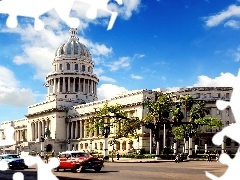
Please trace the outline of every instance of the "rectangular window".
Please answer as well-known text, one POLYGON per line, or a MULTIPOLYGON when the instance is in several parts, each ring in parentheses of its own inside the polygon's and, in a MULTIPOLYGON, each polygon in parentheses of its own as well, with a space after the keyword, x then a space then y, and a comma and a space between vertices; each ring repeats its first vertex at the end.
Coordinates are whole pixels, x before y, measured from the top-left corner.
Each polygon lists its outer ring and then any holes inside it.
POLYGON ((229 121, 226 121, 226 126, 229 126, 229 121))
POLYGON ((196 93, 196 98, 200 98, 200 93, 196 93))
POLYGON ((226 99, 229 99, 230 98, 230 94, 228 93, 226 93, 226 99))
POLYGON ((221 93, 218 93, 217 96, 217 98, 221 98, 221 93))
POLYGON ((220 115, 220 110, 217 109, 217 115, 220 115))
POLYGON ((207 98, 211 98, 211 93, 207 93, 207 98))
POLYGON ((229 108, 227 108, 226 111, 226 116, 229 116, 229 108))

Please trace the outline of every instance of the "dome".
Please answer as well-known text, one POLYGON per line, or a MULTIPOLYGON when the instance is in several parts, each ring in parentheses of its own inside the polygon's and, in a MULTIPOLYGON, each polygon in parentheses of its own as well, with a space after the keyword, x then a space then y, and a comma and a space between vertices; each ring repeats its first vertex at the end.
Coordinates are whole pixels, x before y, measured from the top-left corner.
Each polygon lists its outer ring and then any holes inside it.
POLYGON ((79 38, 75 36, 77 33, 77 29, 75 28, 71 28, 70 31, 71 36, 70 37, 67 42, 59 46, 56 51, 55 56, 56 57, 62 57, 79 58, 83 58, 87 59, 92 60, 91 54, 88 49, 85 45, 79 42, 79 38))

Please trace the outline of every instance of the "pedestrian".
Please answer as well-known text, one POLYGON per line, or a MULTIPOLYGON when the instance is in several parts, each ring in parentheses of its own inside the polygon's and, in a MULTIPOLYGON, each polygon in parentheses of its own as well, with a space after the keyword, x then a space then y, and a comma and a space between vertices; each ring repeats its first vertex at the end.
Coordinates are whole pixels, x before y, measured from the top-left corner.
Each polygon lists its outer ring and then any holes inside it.
POLYGON ((208 160, 206 161, 211 162, 211 155, 209 150, 207 155, 208 159, 208 160))
POLYGON ((48 163, 48 160, 49 158, 47 153, 45 156, 45 162, 48 163))
POLYGON ((55 151, 53 149, 52 153, 52 157, 56 156, 55 155, 55 151))
POLYGON ((217 150, 216 155, 216 160, 218 163, 219 159, 219 154, 217 150))
POLYGON ((120 156, 118 151, 117 156, 117 160, 119 160, 120 156))

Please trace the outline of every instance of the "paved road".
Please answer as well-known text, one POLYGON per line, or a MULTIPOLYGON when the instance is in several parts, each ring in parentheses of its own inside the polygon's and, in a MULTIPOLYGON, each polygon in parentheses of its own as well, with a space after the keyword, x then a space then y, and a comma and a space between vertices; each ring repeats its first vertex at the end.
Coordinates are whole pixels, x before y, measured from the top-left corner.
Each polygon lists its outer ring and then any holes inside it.
MULTIPOLYGON (((191 180, 195 179, 200 180, 208 180, 208 179, 203 172, 208 171, 220 177, 225 171, 227 167, 217 162, 195 161, 190 162, 176 163, 172 162, 150 163, 105 163, 105 166, 100 173, 96 173, 90 170, 82 173, 62 172, 53 172, 60 180, 77 180, 75 179, 84 180, 126 180, 130 179, 133 180, 155 180, 160 179, 175 180, 191 180)), ((23 170, 25 176, 24 180, 37 180, 37 168, 30 168, 32 169, 23 170)), ((12 180, 12 176, 15 171, 0 171, 0 180, 12 180)))

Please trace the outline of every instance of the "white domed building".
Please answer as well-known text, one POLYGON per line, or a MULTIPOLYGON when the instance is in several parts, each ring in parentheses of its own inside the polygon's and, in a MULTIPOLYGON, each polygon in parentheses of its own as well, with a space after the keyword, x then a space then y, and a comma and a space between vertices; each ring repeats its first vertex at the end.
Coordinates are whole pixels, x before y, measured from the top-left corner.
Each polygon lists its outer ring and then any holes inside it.
MULTIPOLYGON (((59 152, 69 149, 92 151, 98 152, 104 154, 104 139, 99 131, 92 133, 87 132, 87 128, 92 125, 88 121, 88 117, 92 116, 98 108, 100 108, 106 103, 112 105, 117 103, 122 105, 124 110, 128 112, 129 117, 133 116, 142 119, 145 115, 148 109, 143 106, 143 102, 146 97, 153 98, 156 92, 151 90, 136 90, 123 93, 109 99, 102 100, 98 100, 97 93, 97 88, 99 80, 97 76, 93 72, 94 66, 91 54, 85 45, 82 44, 77 37, 77 29, 70 29, 70 36, 67 42, 59 46, 56 51, 52 65, 53 69, 46 77, 46 86, 47 88, 46 101, 35 104, 28 107, 28 113, 25 118, 12 121, 1 122, 0 139, 4 139, 4 129, 9 126, 13 126, 15 130, 14 137, 16 144, 5 148, 5 152, 15 152, 19 150, 24 151, 36 151, 40 152, 43 149, 48 152, 52 151, 59 152), (44 147, 41 148, 41 135, 45 135, 44 147), (66 143, 69 138, 70 144, 66 143)), ((228 115, 224 114, 218 112, 215 105, 216 99, 231 95, 232 88, 186 88, 171 93, 182 94, 188 93, 199 98, 206 98, 208 105, 212 110, 211 115, 215 117, 220 117, 225 121, 227 125, 234 122, 233 115, 228 113, 228 115)), ((127 138, 118 139, 120 143, 116 145, 115 149, 122 153, 127 153, 133 150, 143 148, 148 152, 152 144, 150 139, 152 139, 149 130, 143 127, 138 132, 139 136, 139 140, 135 139, 130 140, 127 138)), ((237 149, 236 143, 228 141, 228 146, 224 147, 230 149, 237 149)), ((173 146, 173 138, 166 136, 166 145, 173 146)), ((183 146, 182 142, 178 142, 178 150, 180 153, 183 146)), ((222 147, 215 147, 209 142, 209 148, 217 149, 222 147)), ((210 138, 216 132, 206 132, 210 138)), ((198 143, 204 146, 204 142, 199 140, 194 144, 198 143)), ((114 129, 111 129, 110 138, 114 133, 114 129)), ((109 147, 110 152, 113 147, 109 147)))

